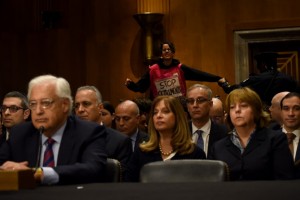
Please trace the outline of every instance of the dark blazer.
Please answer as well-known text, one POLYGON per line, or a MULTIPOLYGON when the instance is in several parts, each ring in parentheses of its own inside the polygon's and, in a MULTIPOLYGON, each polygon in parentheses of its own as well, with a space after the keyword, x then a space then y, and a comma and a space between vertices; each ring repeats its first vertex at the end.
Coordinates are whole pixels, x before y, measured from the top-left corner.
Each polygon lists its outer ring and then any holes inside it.
POLYGON ((295 162, 299 160, 300 163, 300 143, 299 141, 296 151, 295 162))
POLYGON ((281 130, 282 130, 282 126, 278 123, 274 121, 273 121, 269 124, 268 128, 269 128, 276 131, 281 130))
MULTIPOLYGON (((135 182, 139 181, 139 176, 141 168, 146 164, 152 162, 158 161, 162 161, 163 160, 161 156, 160 150, 157 148, 156 150, 149 152, 144 152, 139 148, 137 148, 133 154, 131 158, 129 163, 128 170, 125 175, 125 181, 128 181, 135 182)), ((193 159, 203 159, 207 158, 204 152, 200 147, 196 146, 195 151, 190 154, 184 155, 174 154, 176 155, 170 159, 172 160, 193 159)))
POLYGON ((125 169, 132 153, 132 146, 131 139, 127 136, 111 128, 106 127, 107 134, 106 141, 106 151, 108 158, 112 158, 117 160, 120 161, 120 162, 122 166, 122 170, 126 170, 125 169))
MULTIPOLYGON (((1 146, 6 140, 6 131, 4 126, 2 126, 2 130, 0 134, 0 148, 1 146)), ((1 123, 0 125, 1 127, 1 123)))
POLYGON ((294 179, 294 164, 292 156, 290 152, 285 134, 279 131, 273 131, 267 128, 263 128, 254 132, 250 141, 242 154, 241 155, 240 149, 233 144, 229 136, 216 142, 213 147, 211 155, 209 159, 221 160, 227 163, 229 167, 231 180, 263 180, 286 179, 294 179))
POLYGON ((146 133, 140 130, 138 130, 137 137, 135 142, 134 151, 138 148, 139 148, 139 144, 144 142, 148 141, 149 137, 150 136, 146 133))
MULTIPOLYGON (((54 169, 59 174, 59 184, 68 184, 92 182, 99 182, 104 172, 106 163, 105 142, 106 133, 104 127, 91 122, 83 121, 75 117, 68 117, 66 126, 62 138, 58 154, 57 165, 54 169)), ((9 141, 1 146, 0 153, 0 164, 1 164, 8 160, 17 162, 28 161, 29 163, 29 167, 36 167, 39 142, 39 132, 33 125, 31 122, 26 122, 15 126, 11 129, 9 141)))
MULTIPOLYGON (((211 120, 211 125, 209 137, 208 148, 207 157, 209 157, 211 153, 213 144, 217 141, 227 136, 228 134, 228 130, 226 126, 225 125, 221 125, 216 123, 211 120)), ((190 124, 189 122, 191 133, 192 131, 192 123, 190 120, 190 124)))

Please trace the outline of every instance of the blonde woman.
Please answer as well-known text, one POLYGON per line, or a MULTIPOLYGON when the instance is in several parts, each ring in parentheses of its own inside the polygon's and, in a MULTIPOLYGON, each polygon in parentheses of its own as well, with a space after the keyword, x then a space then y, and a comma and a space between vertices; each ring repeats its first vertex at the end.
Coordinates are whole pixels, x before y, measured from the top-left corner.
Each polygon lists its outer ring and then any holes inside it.
POLYGON ((168 96, 159 96, 154 99, 150 113, 148 130, 149 136, 149 141, 140 145, 140 147, 134 153, 129 164, 128 171, 126 177, 126 181, 139 181, 140 168, 147 163, 157 161, 161 161, 187 159, 205 159, 205 153, 192 142, 192 138, 188 124, 187 117, 180 102, 176 97, 168 96))

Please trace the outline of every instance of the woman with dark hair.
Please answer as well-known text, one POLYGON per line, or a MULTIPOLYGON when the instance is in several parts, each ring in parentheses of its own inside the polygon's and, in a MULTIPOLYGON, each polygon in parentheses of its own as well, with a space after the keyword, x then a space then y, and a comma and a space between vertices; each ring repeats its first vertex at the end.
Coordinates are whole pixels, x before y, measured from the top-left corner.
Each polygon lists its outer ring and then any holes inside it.
POLYGON ((153 99, 157 96, 162 95, 167 95, 180 97, 186 95, 186 85, 185 80, 199 81, 212 82, 218 82, 221 78, 221 77, 211 74, 195 69, 189 67, 183 64, 178 60, 174 59, 175 51, 175 47, 173 43, 167 41, 162 43, 160 47, 161 51, 161 58, 158 63, 153 65, 149 67, 149 71, 145 74, 143 76, 139 81, 135 83, 131 79, 127 78, 125 82, 126 87, 134 92, 138 92, 145 93, 150 87, 150 98, 153 99))
POLYGON ((213 147, 210 159, 221 160, 228 164, 230 171, 230 180, 264 180, 287 179, 293 179, 294 177, 293 159, 289 150, 286 135, 281 132, 276 132, 270 129, 266 128, 270 120, 269 114, 263 110, 263 105, 260 98, 256 92, 246 87, 233 90, 227 97, 225 103, 225 110, 228 114, 226 119, 229 125, 232 130, 228 136, 216 142, 213 147))
POLYGON ((130 181, 139 181, 139 174, 141 169, 145 164, 156 161, 178 160, 185 159, 205 159, 205 153, 196 144, 192 142, 192 135, 190 131, 186 115, 179 101, 176 97, 168 96, 158 96, 153 102, 150 113, 148 130, 149 136, 149 141, 141 144, 137 150, 133 154, 129 163, 128 171, 125 180, 130 181))
POLYGON ((101 120, 102 122, 106 127, 115 128, 115 124, 114 119, 115 109, 113 105, 108 101, 105 101, 101 104, 103 104, 103 109, 101 109, 101 120))

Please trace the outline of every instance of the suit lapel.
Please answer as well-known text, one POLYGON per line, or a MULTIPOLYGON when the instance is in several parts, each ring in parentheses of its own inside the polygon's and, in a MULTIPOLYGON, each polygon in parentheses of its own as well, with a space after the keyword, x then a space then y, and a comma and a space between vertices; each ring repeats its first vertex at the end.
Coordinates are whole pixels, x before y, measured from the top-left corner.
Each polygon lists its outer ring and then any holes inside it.
MULTIPOLYGON (((30 131, 33 133, 29 135, 28 135, 26 139, 25 146, 26 155, 26 159, 29 163, 29 166, 32 167, 36 167, 38 154, 39 144, 39 133, 37 129, 30 131)), ((38 165, 39 167, 39 162, 38 165)))
POLYGON ((295 161, 300 160, 300 140, 297 147, 296 154, 295 161))
POLYGON ((74 150, 75 140, 75 136, 76 135, 72 134, 75 130, 74 129, 75 126, 69 125, 74 122, 69 118, 65 129, 63 134, 59 150, 58 154, 57 165, 63 165, 69 163, 69 161, 72 157, 72 151, 74 150))
POLYGON ((211 147, 214 142, 215 142, 217 134, 219 133, 217 132, 215 124, 211 121, 211 126, 209 138, 209 142, 208 146, 210 149, 210 145, 211 147))
MULTIPOLYGON (((244 154, 245 155, 249 153, 255 149, 263 143, 266 139, 267 134, 264 134, 263 131, 259 130, 257 130, 252 136, 251 140, 250 141, 245 149, 244 154)), ((265 128, 264 130, 266 131, 265 128)))
POLYGON ((230 135, 228 136, 227 136, 225 144, 227 150, 233 154, 231 155, 233 155, 238 158, 242 157, 241 156, 241 153, 239 148, 234 145, 231 140, 231 135, 230 135))

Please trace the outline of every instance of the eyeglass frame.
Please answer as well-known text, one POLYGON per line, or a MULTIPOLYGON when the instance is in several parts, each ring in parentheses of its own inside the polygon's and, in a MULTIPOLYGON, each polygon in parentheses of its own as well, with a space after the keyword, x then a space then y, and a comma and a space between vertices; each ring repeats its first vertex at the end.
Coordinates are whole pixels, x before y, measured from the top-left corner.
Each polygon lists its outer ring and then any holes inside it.
POLYGON ((35 100, 29 101, 29 109, 32 110, 36 110, 38 104, 39 104, 40 104, 42 109, 48 109, 52 106, 55 101, 56 100, 50 99, 43 99, 39 101, 39 103, 38 102, 38 101, 35 100), (34 101, 34 105, 33 103, 34 101))
POLYGON ((195 101, 197 105, 203 104, 203 103, 211 101, 211 100, 201 97, 197 97, 199 98, 194 99, 196 98, 186 98, 185 100, 187 104, 194 105, 195 101))
POLYGON ((5 113, 7 110, 8 109, 10 113, 16 113, 20 110, 26 110, 26 108, 20 107, 15 105, 9 106, 2 105, 0 108, 0 112, 3 113, 5 113))

